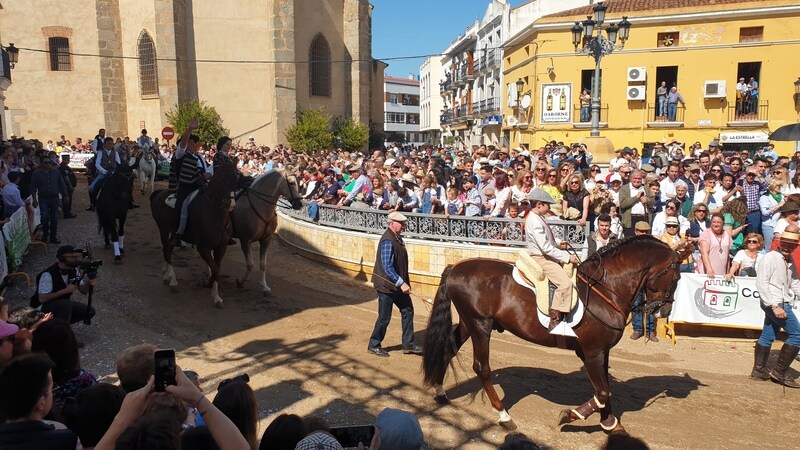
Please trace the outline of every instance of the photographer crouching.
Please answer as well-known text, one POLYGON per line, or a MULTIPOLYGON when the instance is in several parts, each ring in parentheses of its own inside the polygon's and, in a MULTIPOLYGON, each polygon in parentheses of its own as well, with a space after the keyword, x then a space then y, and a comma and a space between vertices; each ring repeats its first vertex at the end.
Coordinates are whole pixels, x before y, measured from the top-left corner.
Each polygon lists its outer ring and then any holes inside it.
POLYGON ((102 265, 102 261, 91 259, 89 252, 66 245, 60 247, 56 252, 57 262, 38 274, 36 281, 37 290, 31 298, 30 307, 38 308, 45 313, 52 313, 54 318, 60 319, 70 324, 82 321, 88 325, 96 312, 91 305, 91 295, 96 282, 97 270, 102 265), (71 296, 76 291, 89 296, 87 304, 72 301, 71 296))

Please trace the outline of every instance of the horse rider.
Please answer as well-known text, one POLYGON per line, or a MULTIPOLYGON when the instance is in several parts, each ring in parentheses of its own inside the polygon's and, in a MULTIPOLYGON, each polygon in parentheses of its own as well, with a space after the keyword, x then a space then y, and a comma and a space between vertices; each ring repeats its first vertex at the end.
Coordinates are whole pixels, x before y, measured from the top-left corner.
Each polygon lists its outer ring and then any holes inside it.
POLYGON ((104 141, 104 148, 99 151, 96 156, 95 165, 97 172, 96 176, 88 188, 91 196, 96 199, 96 193, 98 188, 102 185, 103 181, 121 162, 119 154, 115 151, 114 144, 114 139, 111 137, 105 137, 104 141))
POLYGON ((211 175, 202 156, 196 153, 199 137, 190 133, 197 128, 197 119, 193 118, 182 135, 174 156, 174 166, 177 182, 177 195, 175 208, 179 218, 177 230, 173 236, 173 245, 178 245, 185 230, 188 217, 188 204, 186 200, 194 191, 202 188, 211 175))
POLYGON ((575 255, 571 255, 565 250, 567 243, 562 242, 559 248, 552 230, 543 217, 549 212, 551 204, 555 203, 552 197, 544 190, 538 188, 531 191, 529 196, 532 206, 531 213, 526 220, 526 239, 529 251, 532 257, 541 267, 544 274, 557 288, 549 311, 550 321, 547 329, 551 331, 563 320, 563 316, 570 311, 573 283, 561 264, 570 263, 579 264, 580 260, 575 255))
POLYGON ((219 139, 217 143, 216 150, 213 160, 213 171, 216 172, 220 165, 229 163, 233 162, 229 155, 229 151, 231 150, 232 146, 232 142, 231 138, 227 136, 224 136, 219 139))

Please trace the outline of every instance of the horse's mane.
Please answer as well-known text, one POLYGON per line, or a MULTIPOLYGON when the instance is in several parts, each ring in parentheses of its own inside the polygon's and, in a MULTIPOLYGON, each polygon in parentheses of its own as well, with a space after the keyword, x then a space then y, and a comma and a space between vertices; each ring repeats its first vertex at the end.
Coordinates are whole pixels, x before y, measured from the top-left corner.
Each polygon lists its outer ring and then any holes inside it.
POLYGON ((591 261, 600 262, 603 257, 614 253, 623 248, 642 242, 649 242, 666 248, 670 248, 667 244, 649 235, 638 235, 623 239, 616 240, 601 248, 596 252, 587 258, 585 262, 591 261))
POLYGON ((281 180, 279 179, 284 176, 283 170, 275 170, 258 175, 253 181, 251 186, 262 183, 275 183, 281 180))

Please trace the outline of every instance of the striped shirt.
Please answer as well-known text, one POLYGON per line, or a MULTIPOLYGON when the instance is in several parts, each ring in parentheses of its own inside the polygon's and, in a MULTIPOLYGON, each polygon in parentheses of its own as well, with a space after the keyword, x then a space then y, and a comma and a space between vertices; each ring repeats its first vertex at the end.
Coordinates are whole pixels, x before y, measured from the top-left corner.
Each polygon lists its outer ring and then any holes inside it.
POLYGON ((746 179, 742 182, 743 190, 743 194, 746 200, 748 212, 760 211, 759 199, 762 194, 768 190, 765 184, 757 179, 750 183, 749 184, 746 179))
POLYGON ((178 179, 178 186, 187 188, 196 186, 200 183, 202 175, 202 171, 198 165, 197 155, 191 153, 187 153, 183 156, 178 179))

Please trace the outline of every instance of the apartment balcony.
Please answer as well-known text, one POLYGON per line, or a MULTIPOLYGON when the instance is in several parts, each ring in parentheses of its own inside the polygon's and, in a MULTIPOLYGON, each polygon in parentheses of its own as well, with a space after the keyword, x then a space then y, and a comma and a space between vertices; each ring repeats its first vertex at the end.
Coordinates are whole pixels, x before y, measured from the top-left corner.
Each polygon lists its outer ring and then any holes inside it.
POLYGON ((440 94, 441 96, 445 96, 449 93, 447 87, 449 83, 450 82, 446 79, 441 81, 440 81, 439 85, 440 89, 440 94))
POLYGON ((669 108, 667 106, 667 111, 659 111, 658 104, 648 104, 647 107, 648 120, 647 125, 650 128, 679 128, 684 126, 684 119, 685 109, 681 104, 676 105, 674 116, 670 116, 669 108))
POLYGON ((737 102, 730 102, 727 104, 728 112, 728 118, 727 125, 730 127, 764 127, 768 122, 768 100, 759 100, 757 104, 751 101, 737 102))
MULTIPOLYGON (((580 103, 573 106, 572 122, 573 128, 582 129, 587 129, 591 128, 591 109, 588 113, 582 114, 580 103)), ((609 108, 608 104, 603 104, 600 109, 600 119, 599 124, 600 128, 608 128, 608 112, 609 108)))
POLYGON ((494 69, 500 67, 500 52, 497 50, 488 50, 487 54, 485 66, 489 69, 494 69))
POLYGON ((485 101, 482 101, 478 102, 473 102, 472 107, 473 115, 478 115, 482 114, 485 108, 485 101))
POLYGON ((473 72, 477 74, 478 73, 482 72, 483 69, 485 69, 486 63, 484 58, 476 58, 473 63, 473 72))
POLYGON ((489 115, 497 113, 501 111, 502 103, 501 105, 500 97, 490 97, 481 103, 485 102, 485 106, 482 109, 482 113, 489 115))
POLYGON ((442 125, 446 125, 452 122, 453 120, 453 116, 452 112, 448 111, 444 111, 440 116, 440 124, 442 125))

